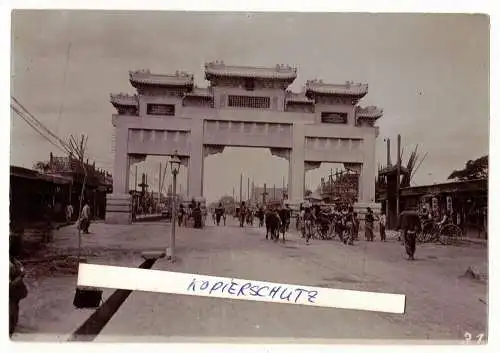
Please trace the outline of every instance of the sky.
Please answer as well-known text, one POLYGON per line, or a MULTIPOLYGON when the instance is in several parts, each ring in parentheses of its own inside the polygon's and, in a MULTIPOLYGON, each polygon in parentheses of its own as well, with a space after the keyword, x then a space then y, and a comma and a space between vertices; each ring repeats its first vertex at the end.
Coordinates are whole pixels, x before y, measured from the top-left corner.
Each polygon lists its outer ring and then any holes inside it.
MULTIPOLYGON (((71 135, 87 134, 89 139, 88 154, 97 166, 112 172, 113 163, 111 115, 116 112, 109 102, 109 94, 121 92, 135 93, 128 80, 128 70, 146 68, 157 73, 172 73, 179 69, 193 73, 198 86, 207 86, 203 73, 205 61, 224 60, 225 64, 274 67, 278 62, 298 67, 298 77, 290 88, 299 92, 307 79, 319 78, 331 83, 342 83, 348 80, 369 83, 369 94, 359 103, 364 106, 376 105, 384 109, 384 116, 376 122, 380 129, 376 152, 378 164, 385 164, 386 149, 384 138, 391 137, 394 162, 397 133, 401 134, 406 160, 411 150, 418 144, 420 154, 428 154, 412 182, 419 185, 445 181, 453 169, 462 168, 466 161, 487 154, 489 143, 489 18, 481 15, 451 14, 385 14, 217 13, 89 11, 19 10, 12 13, 11 93, 35 116, 64 140, 71 135)), ((226 148, 225 153, 205 158, 204 193, 211 201, 224 194, 239 193, 240 174, 244 173, 243 194, 249 177, 257 184, 281 185, 283 177, 288 178, 288 163, 264 149, 226 148)), ((48 159, 49 152, 60 153, 13 113, 11 119, 11 164, 31 168, 36 161, 48 159)), ((166 158, 150 157, 138 167, 138 173, 146 172, 156 186, 161 163, 167 163, 166 158)), ((329 164, 306 174, 306 185, 313 189, 330 170, 342 167, 329 164)), ((179 175, 182 188, 186 187, 186 169, 179 175)), ((131 183, 134 179, 135 168, 131 169, 131 183)))

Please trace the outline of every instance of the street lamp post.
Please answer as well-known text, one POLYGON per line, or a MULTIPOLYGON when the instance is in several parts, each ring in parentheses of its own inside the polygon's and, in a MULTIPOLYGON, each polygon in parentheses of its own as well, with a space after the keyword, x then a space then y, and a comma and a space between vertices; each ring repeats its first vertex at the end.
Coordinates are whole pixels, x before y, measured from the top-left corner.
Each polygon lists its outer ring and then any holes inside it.
POLYGON ((177 210, 176 200, 177 198, 176 192, 177 184, 176 186, 177 180, 177 174, 178 174, 181 162, 178 156, 177 151, 174 151, 174 155, 172 156, 170 161, 171 165, 171 169, 173 177, 172 203, 172 228, 170 238, 170 255, 167 248, 167 258, 170 257, 170 259, 173 263, 175 260, 174 254, 175 250, 175 234, 176 230, 177 210))

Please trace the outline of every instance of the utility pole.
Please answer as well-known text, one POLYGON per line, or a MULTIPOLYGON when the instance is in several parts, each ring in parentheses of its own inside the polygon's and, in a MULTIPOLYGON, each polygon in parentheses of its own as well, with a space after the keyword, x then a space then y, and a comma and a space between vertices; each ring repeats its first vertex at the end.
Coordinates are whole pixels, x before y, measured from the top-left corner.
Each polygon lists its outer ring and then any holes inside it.
POLYGON ((262 195, 263 205, 265 206, 267 191, 267 186, 265 182, 264 184, 264 191, 262 195))
POLYGON ((276 199, 276 186, 274 183, 273 190, 273 201, 277 200, 276 199))
POLYGON ((401 164, 401 136, 402 135, 398 134, 397 139, 397 160, 396 181, 396 191, 397 195, 396 200, 396 215, 397 219, 399 218, 400 210, 400 184, 401 164))
POLYGON ((243 176, 244 175, 240 174, 240 186, 239 199, 240 203, 242 200, 242 184, 243 176))
POLYGON ((159 172, 158 187, 158 202, 157 211, 158 213, 159 209, 161 201, 161 185, 162 167, 162 163, 160 162, 159 172))
POLYGON ((390 138, 388 138, 387 141, 387 167, 390 167, 392 163, 391 162, 390 142, 390 138))
POLYGON ((247 202, 251 201, 250 200, 250 179, 248 176, 247 181, 247 202))
POLYGON ((333 170, 331 167, 330 171, 329 186, 330 192, 329 192, 331 200, 333 200, 333 170))
POLYGON ((138 174, 137 176, 138 171, 137 164, 135 167, 135 184, 134 191, 137 191, 137 178, 138 174))
POLYGON ((235 189, 233 185, 232 193, 233 201, 235 201, 235 189))

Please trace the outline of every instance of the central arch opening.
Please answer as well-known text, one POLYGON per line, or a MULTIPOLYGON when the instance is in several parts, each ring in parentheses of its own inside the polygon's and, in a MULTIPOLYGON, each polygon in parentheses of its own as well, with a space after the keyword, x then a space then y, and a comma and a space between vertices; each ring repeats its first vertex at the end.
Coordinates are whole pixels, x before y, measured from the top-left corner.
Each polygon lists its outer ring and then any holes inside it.
POLYGON ((222 153, 207 156, 204 160, 203 194, 208 204, 218 203, 223 197, 226 201, 230 200, 235 203, 243 201, 256 205, 263 202, 262 196, 264 185, 266 189, 266 202, 270 200, 281 200, 288 189, 289 171, 289 161, 283 158, 272 155, 269 148, 243 147, 225 147, 222 153))

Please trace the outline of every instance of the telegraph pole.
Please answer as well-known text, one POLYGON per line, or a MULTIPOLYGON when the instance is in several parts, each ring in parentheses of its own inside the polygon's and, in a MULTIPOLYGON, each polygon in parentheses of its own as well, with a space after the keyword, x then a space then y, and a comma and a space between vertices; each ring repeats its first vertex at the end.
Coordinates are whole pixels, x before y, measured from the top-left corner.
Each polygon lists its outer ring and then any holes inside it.
POLYGON ((243 176, 244 175, 240 174, 240 187, 239 198, 239 202, 242 202, 242 184, 243 176))
POLYGON ((396 180, 396 191, 397 195, 396 200, 396 217, 399 218, 400 210, 400 184, 401 164, 401 136, 402 135, 398 134, 397 139, 397 159, 396 180))
POLYGON ((135 169, 135 184, 134 191, 137 191, 137 177, 138 169, 136 164, 135 169))
POLYGON ((250 179, 248 176, 247 181, 247 202, 251 201, 250 200, 250 179))
POLYGON ((159 172, 158 187, 158 203, 156 209, 157 213, 158 212, 160 203, 161 203, 161 183, 162 167, 162 163, 160 162, 159 172))

